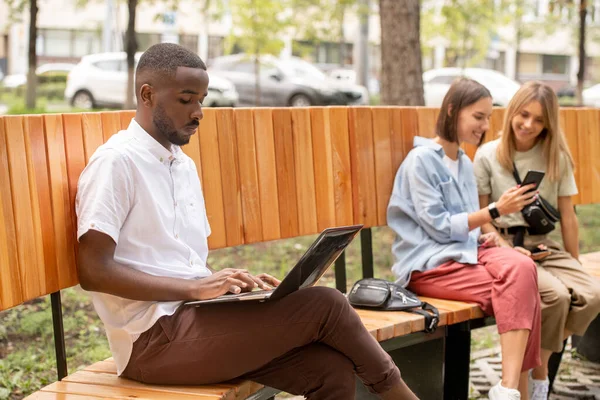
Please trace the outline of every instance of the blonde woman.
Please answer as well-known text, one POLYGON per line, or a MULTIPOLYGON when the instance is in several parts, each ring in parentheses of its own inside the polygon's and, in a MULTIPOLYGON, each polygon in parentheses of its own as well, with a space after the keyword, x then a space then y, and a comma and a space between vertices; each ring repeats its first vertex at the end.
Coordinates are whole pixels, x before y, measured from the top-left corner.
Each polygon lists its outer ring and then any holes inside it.
POLYGON ((538 281, 542 307, 542 365, 532 370, 529 387, 531 400, 548 399, 548 362, 552 353, 561 351, 564 339, 572 334, 582 335, 600 310, 600 283, 583 271, 579 262, 579 228, 571 197, 578 193, 573 172, 574 163, 564 136, 559 127, 559 109, 557 97, 551 88, 540 82, 530 82, 523 85, 510 102, 507 108, 501 137, 480 147, 475 157, 474 168, 477 180, 480 203, 482 207, 497 201, 506 190, 515 185, 514 167, 522 180, 529 170, 545 171, 545 175, 538 189, 538 194, 560 212, 560 226, 564 248, 544 234, 540 234, 527 224, 521 212, 502 216, 483 226, 482 231, 487 233, 498 231, 501 235, 501 246, 514 247, 521 252, 537 259, 538 281), (547 256, 540 259, 530 253, 542 249, 547 256))

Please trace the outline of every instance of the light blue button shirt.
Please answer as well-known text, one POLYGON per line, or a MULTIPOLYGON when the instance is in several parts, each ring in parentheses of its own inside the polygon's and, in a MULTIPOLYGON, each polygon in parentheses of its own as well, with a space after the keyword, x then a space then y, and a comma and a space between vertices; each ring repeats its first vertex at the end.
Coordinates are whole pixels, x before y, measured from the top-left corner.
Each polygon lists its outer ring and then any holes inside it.
POLYGON ((450 170, 443 162, 444 152, 442 146, 432 140, 421 137, 414 137, 414 147, 409 153, 398 170, 387 211, 387 223, 398 234, 392 246, 395 262, 392 268, 399 284, 407 286, 412 272, 430 270, 452 259, 462 263, 477 264, 479 228, 468 231, 468 214, 480 210, 477 187, 471 160, 459 149, 459 164, 458 179, 454 178, 450 170))

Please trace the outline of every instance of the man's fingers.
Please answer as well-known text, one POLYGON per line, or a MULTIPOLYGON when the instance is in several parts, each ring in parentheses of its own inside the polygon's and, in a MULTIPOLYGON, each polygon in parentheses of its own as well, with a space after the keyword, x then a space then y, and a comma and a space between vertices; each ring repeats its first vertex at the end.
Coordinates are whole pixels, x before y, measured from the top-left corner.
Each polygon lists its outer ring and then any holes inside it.
POLYGON ((230 277, 228 278, 227 278, 225 283, 225 287, 227 287, 229 292, 234 293, 236 294, 241 292, 243 288, 247 287, 247 284, 241 280, 230 277))
POLYGON ((280 285, 281 281, 274 277, 268 274, 264 273, 263 273, 258 276, 264 281, 265 281, 272 286, 276 286, 275 287, 280 285))

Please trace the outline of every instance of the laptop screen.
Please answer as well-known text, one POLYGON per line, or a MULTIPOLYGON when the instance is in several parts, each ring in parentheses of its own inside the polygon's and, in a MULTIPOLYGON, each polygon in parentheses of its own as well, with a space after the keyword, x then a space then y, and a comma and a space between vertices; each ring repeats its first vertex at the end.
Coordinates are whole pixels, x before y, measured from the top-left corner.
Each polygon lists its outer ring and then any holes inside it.
POLYGON ((316 284, 317 282, 330 266, 344 250, 360 230, 362 225, 334 228, 329 228, 323 231, 317 239, 305 253, 297 263, 295 267, 288 273, 278 289, 273 295, 277 298, 282 297, 296 290, 312 286, 316 284))

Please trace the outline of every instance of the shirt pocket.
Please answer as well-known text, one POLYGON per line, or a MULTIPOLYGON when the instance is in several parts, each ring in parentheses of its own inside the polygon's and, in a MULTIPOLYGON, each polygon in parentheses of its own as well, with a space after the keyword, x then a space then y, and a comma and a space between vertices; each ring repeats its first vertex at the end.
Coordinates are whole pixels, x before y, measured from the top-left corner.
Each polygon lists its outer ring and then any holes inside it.
POLYGON ((453 215, 463 212, 463 207, 461 198, 457 188, 457 186, 451 177, 448 181, 439 183, 439 186, 442 193, 444 204, 449 212, 453 215))

